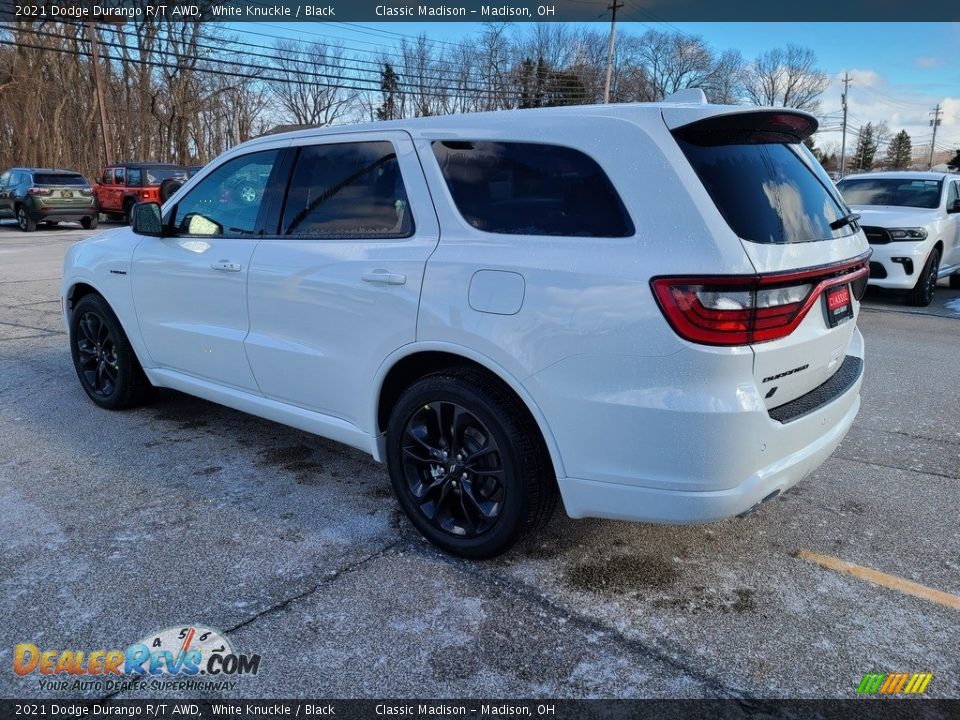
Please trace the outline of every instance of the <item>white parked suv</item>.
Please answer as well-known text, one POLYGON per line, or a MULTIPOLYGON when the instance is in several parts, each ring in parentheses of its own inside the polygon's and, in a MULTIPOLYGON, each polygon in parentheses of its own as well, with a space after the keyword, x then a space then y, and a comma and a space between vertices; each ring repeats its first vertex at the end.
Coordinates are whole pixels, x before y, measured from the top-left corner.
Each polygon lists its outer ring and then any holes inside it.
POLYGON ((910 305, 925 306, 931 304, 938 279, 949 276, 951 287, 960 288, 960 176, 941 172, 883 172, 847 176, 837 186, 850 207, 861 216, 859 221, 874 252, 871 258, 869 284, 884 288, 904 290, 906 300, 910 305))
POLYGON ((74 363, 83 389, 101 407, 120 410, 146 400, 151 385, 175 389, 360 448, 387 465, 396 495, 413 524, 431 541, 453 553, 476 558, 493 556, 548 519, 559 496, 569 516, 696 524, 741 514, 790 487, 821 464, 841 441, 858 412, 864 345, 855 323, 868 272, 869 247, 850 210, 801 140, 816 129, 816 119, 801 112, 669 102, 475 114, 302 131, 250 140, 211 162, 163 205, 138 204, 132 224, 77 243, 66 253, 62 292, 74 363))

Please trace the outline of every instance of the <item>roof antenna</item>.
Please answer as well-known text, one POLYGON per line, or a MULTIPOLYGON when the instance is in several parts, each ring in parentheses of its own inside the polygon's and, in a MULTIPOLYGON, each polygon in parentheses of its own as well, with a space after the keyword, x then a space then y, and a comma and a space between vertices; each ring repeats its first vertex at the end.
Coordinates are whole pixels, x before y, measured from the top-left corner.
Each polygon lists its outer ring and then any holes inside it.
POLYGON ((707 104, 707 97, 702 89, 693 87, 688 87, 677 91, 664 98, 663 102, 669 103, 707 104))

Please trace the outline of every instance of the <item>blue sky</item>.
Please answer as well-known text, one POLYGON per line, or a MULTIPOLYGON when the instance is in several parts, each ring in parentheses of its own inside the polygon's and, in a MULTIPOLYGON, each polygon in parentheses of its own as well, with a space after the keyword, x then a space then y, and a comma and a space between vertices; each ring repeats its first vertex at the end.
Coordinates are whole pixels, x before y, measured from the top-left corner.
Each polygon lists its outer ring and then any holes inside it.
MULTIPOLYGON (((675 30, 702 37, 716 50, 739 49, 748 60, 776 46, 794 42, 815 50, 821 67, 832 77, 831 85, 823 96, 821 114, 840 113, 840 78, 846 70, 853 78, 849 102, 850 123, 854 126, 885 119, 893 130, 907 129, 917 145, 930 142, 929 114, 938 101, 945 111, 937 139, 938 147, 960 147, 960 23, 625 23, 617 24, 621 32, 640 34, 648 29, 675 30)), ((477 23, 308 23, 280 25, 253 23, 234 24, 231 28, 240 35, 250 31, 264 34, 250 37, 251 42, 265 42, 265 34, 321 41, 336 38, 356 50, 374 54, 391 49, 404 36, 412 37, 425 32, 430 40, 455 40, 482 32, 483 26, 477 23)), ((840 133, 820 133, 820 144, 839 143, 840 133)), ((594 23, 595 28, 606 31, 606 23, 594 23)))

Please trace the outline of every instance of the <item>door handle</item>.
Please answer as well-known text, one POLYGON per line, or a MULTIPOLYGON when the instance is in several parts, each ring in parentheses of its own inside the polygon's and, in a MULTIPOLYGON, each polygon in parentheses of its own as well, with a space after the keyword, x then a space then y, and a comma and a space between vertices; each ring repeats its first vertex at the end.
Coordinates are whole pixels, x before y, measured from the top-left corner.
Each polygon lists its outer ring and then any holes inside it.
POLYGON ((403 285, 406 281, 406 276, 398 273, 392 273, 383 269, 376 269, 362 274, 362 281, 373 283, 378 283, 390 285, 403 285))
POLYGON ((240 264, 227 261, 221 261, 212 263, 210 267, 215 270, 226 272, 238 272, 242 269, 240 264))

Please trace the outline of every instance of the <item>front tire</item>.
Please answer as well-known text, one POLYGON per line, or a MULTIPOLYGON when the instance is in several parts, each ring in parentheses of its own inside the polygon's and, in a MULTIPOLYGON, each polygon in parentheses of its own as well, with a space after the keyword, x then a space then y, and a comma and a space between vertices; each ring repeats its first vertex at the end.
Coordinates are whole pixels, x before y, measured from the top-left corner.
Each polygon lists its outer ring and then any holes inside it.
POLYGON ((116 410, 131 408, 144 403, 150 396, 152 388, 116 316, 105 300, 99 295, 89 294, 80 299, 73 310, 70 325, 70 344, 75 369, 83 388, 92 401, 102 408, 116 410))
POLYGON ((938 279, 940 255, 939 249, 935 248, 931 251, 914 288, 907 292, 905 300, 907 305, 922 307, 926 307, 932 302, 936 285, 938 279))
POLYGON ((419 380, 402 395, 392 410, 387 435, 387 462, 394 491, 404 512, 425 538, 447 552, 471 559, 485 559, 501 554, 527 534, 547 523, 556 505, 557 493, 550 462, 538 428, 517 397, 500 382, 470 368, 439 372, 419 380))
POLYGON ((98 216, 94 215, 94 216, 85 217, 81 219, 81 226, 85 229, 96 229, 98 226, 98 216))
POLYGON ((17 210, 17 219, 20 230, 24 232, 32 232, 36 230, 37 222, 31 219, 25 207, 21 206, 17 210))

